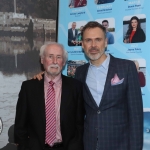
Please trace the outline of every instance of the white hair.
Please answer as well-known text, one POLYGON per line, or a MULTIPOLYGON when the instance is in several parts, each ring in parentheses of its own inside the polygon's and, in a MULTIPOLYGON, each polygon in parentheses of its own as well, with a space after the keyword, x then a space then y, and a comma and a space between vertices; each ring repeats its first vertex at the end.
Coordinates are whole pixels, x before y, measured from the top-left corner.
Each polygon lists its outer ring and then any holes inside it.
POLYGON ((41 58, 44 57, 44 53, 47 47, 51 45, 56 45, 60 47, 62 49, 63 53, 63 59, 65 63, 66 63, 66 62, 68 59, 68 52, 65 50, 63 45, 59 43, 53 42, 49 42, 45 43, 42 47, 41 45, 40 51, 40 54, 39 54, 41 58))

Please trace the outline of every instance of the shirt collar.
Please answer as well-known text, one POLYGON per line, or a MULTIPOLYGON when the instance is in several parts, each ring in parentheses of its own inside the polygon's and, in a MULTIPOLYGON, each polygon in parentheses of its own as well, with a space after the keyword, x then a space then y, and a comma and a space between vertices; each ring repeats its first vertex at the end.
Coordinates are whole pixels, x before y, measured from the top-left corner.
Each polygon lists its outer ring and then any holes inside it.
POLYGON ((52 80, 50 78, 49 79, 45 73, 44 76, 44 83, 47 84, 51 81, 53 81, 54 82, 56 86, 60 84, 62 80, 61 73, 52 80))
POLYGON ((101 65, 97 67, 98 66, 93 65, 90 61, 89 64, 90 62, 90 67, 94 67, 98 68, 103 67, 104 69, 108 69, 109 64, 110 60, 110 55, 107 53, 106 55, 107 57, 101 65))

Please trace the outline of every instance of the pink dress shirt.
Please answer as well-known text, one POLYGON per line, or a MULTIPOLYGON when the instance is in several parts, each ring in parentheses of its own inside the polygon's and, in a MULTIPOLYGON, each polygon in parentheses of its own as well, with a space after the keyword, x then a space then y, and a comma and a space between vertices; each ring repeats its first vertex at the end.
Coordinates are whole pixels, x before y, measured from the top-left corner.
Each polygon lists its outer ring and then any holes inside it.
MULTIPOLYGON (((60 128, 60 107, 61 99, 61 95, 62 81, 61 74, 59 74, 56 78, 52 80, 55 84, 54 83, 55 97, 55 102, 56 118, 56 139, 54 143, 61 142, 62 140, 62 138, 60 128)), ((47 95, 48 85, 51 80, 51 79, 46 76, 46 73, 44 76, 44 86, 45 98, 45 102, 46 104, 46 99, 47 95)))

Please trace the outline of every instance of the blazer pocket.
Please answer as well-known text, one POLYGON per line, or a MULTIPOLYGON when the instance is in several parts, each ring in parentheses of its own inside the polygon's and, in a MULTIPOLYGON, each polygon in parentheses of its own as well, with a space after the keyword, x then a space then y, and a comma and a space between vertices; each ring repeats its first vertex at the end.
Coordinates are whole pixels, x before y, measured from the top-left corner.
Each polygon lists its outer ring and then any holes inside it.
POLYGON ((110 85, 112 86, 118 86, 124 83, 122 81, 121 83, 113 84, 110 85))

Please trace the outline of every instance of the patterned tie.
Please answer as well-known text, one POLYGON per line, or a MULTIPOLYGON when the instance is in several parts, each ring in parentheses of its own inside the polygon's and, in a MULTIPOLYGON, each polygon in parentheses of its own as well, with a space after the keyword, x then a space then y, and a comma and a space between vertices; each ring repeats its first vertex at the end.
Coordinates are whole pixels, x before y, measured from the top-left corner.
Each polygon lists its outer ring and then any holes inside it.
POLYGON ((54 85, 54 82, 50 81, 49 84, 47 92, 46 105, 46 143, 50 145, 53 145, 54 141, 56 138, 56 122, 55 107, 55 93, 53 85, 54 85))

